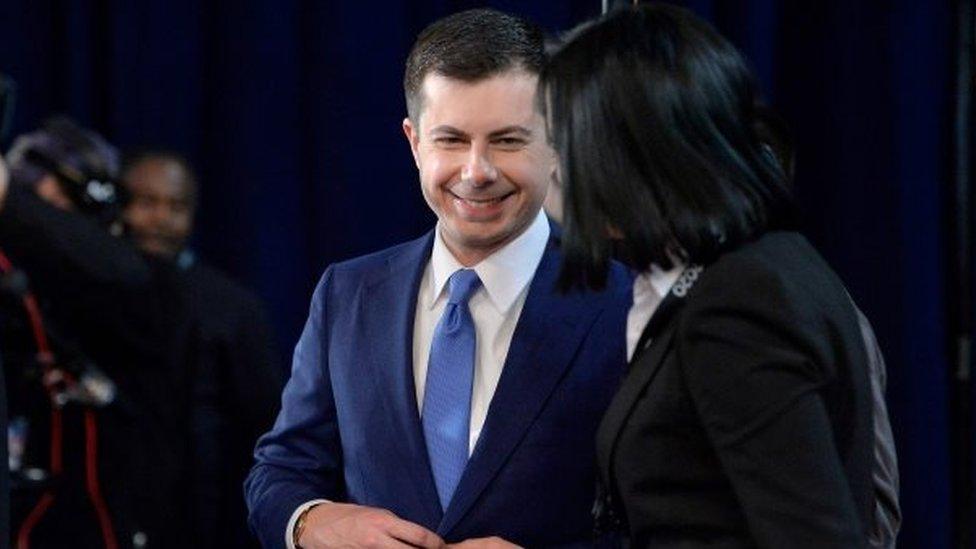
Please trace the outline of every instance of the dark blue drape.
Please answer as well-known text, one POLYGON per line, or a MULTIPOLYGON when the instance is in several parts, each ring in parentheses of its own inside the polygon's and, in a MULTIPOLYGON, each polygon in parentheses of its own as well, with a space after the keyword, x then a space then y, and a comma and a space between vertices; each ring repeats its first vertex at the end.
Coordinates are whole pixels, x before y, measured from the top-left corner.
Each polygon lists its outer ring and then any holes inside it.
MULTIPOLYGON (((21 84, 15 131, 28 130, 52 113, 66 113, 99 130, 122 147, 161 146, 185 152, 201 172, 202 202, 195 244, 203 256, 250 284, 270 303, 282 347, 292 346, 303 322, 311 289, 325 264, 410 238, 431 227, 432 217, 421 199, 413 163, 399 127, 404 114, 401 87, 402 65, 413 36, 438 16, 486 2, 431 0, 360 2, 278 0, 216 1, 4 0, 0 5, 0 68, 21 84)), ((949 539, 949 496, 945 330, 943 199, 948 177, 952 20, 949 1, 780 2, 773 0, 699 1, 683 3, 712 21, 747 54, 760 77, 766 96, 792 127, 798 140, 797 191, 807 215, 808 234, 846 281, 852 294, 874 323, 890 364, 889 399, 903 474, 904 547, 945 547, 949 539)), ((599 12, 600 0, 487 1, 488 5, 530 16, 551 30, 563 29, 599 12)))

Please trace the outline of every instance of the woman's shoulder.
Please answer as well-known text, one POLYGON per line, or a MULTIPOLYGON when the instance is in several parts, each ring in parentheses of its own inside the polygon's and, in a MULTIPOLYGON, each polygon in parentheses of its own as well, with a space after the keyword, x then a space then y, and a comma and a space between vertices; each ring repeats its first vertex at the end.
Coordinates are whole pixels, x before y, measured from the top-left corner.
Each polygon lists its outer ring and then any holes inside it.
POLYGON ((847 317, 852 307, 847 292, 839 278, 822 257, 804 236, 795 232, 776 231, 768 233, 736 249, 723 254, 704 270, 688 298, 688 307, 692 316, 703 310, 737 310, 747 314, 751 311, 773 321, 777 319, 793 324, 814 323, 839 315, 847 317))
POLYGON ((720 255, 709 268, 715 271, 744 270, 748 272, 774 274, 779 271, 786 270, 798 263, 808 267, 810 263, 821 263, 826 267, 824 260, 805 237, 801 233, 790 231, 775 231, 766 233, 753 240, 720 255))
POLYGON ((767 233, 754 240, 721 255, 710 265, 705 268, 700 285, 705 290, 729 292, 781 291, 806 295, 815 290, 844 293, 841 281, 820 254, 802 234, 796 232, 776 231, 767 233))
POLYGON ((702 272, 697 283, 689 293, 677 327, 679 350, 690 375, 701 374, 697 368, 721 356, 722 369, 705 368, 709 375, 719 376, 731 383, 769 365, 755 357, 775 357, 774 362, 816 384, 836 376, 837 351, 859 342, 859 329, 853 305, 839 279, 805 238, 797 233, 773 232, 722 256, 702 272))

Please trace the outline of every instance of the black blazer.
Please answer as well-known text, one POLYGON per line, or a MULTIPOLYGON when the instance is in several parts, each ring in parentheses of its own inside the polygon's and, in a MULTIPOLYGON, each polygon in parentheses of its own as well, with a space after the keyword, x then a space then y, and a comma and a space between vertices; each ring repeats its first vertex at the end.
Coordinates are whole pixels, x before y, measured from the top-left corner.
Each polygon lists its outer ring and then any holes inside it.
POLYGON ((872 404, 866 357, 856 312, 841 282, 807 241, 797 233, 772 233, 723 256, 706 268, 645 350, 635 353, 632 368, 602 421, 598 434, 599 469, 608 499, 633 547, 864 547, 874 507, 872 404))

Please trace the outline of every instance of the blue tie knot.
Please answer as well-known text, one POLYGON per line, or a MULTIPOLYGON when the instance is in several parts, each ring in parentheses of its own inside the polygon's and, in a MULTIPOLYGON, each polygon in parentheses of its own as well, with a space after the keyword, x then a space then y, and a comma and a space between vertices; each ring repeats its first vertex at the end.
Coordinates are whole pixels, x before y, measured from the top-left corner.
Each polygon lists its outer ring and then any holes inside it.
POLYGON ((466 303, 481 284, 480 279, 475 271, 471 269, 461 269, 452 274, 449 280, 449 292, 448 303, 455 304, 466 303))

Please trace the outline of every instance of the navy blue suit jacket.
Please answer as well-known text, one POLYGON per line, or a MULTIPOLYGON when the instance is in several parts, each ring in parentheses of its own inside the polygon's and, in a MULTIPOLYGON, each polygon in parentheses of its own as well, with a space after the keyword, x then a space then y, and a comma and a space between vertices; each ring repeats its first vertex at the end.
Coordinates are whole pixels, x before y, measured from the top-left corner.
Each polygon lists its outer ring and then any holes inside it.
POLYGON ((592 531, 591 510, 595 480, 595 431, 625 369, 625 322, 630 300, 630 279, 620 268, 612 270, 607 292, 561 295, 554 289, 560 262, 557 235, 551 237, 529 290, 483 430, 449 508, 441 510, 430 468, 415 396, 412 362, 413 326, 419 283, 431 253, 433 231, 420 239, 329 267, 315 290, 307 323, 295 351, 291 377, 284 390, 282 409, 272 430, 260 439, 255 452, 256 462, 245 484, 250 524, 266 547, 282 547, 289 516, 305 501, 322 498, 383 508, 438 533, 448 542, 495 535, 526 546, 547 546, 588 542, 592 531))

